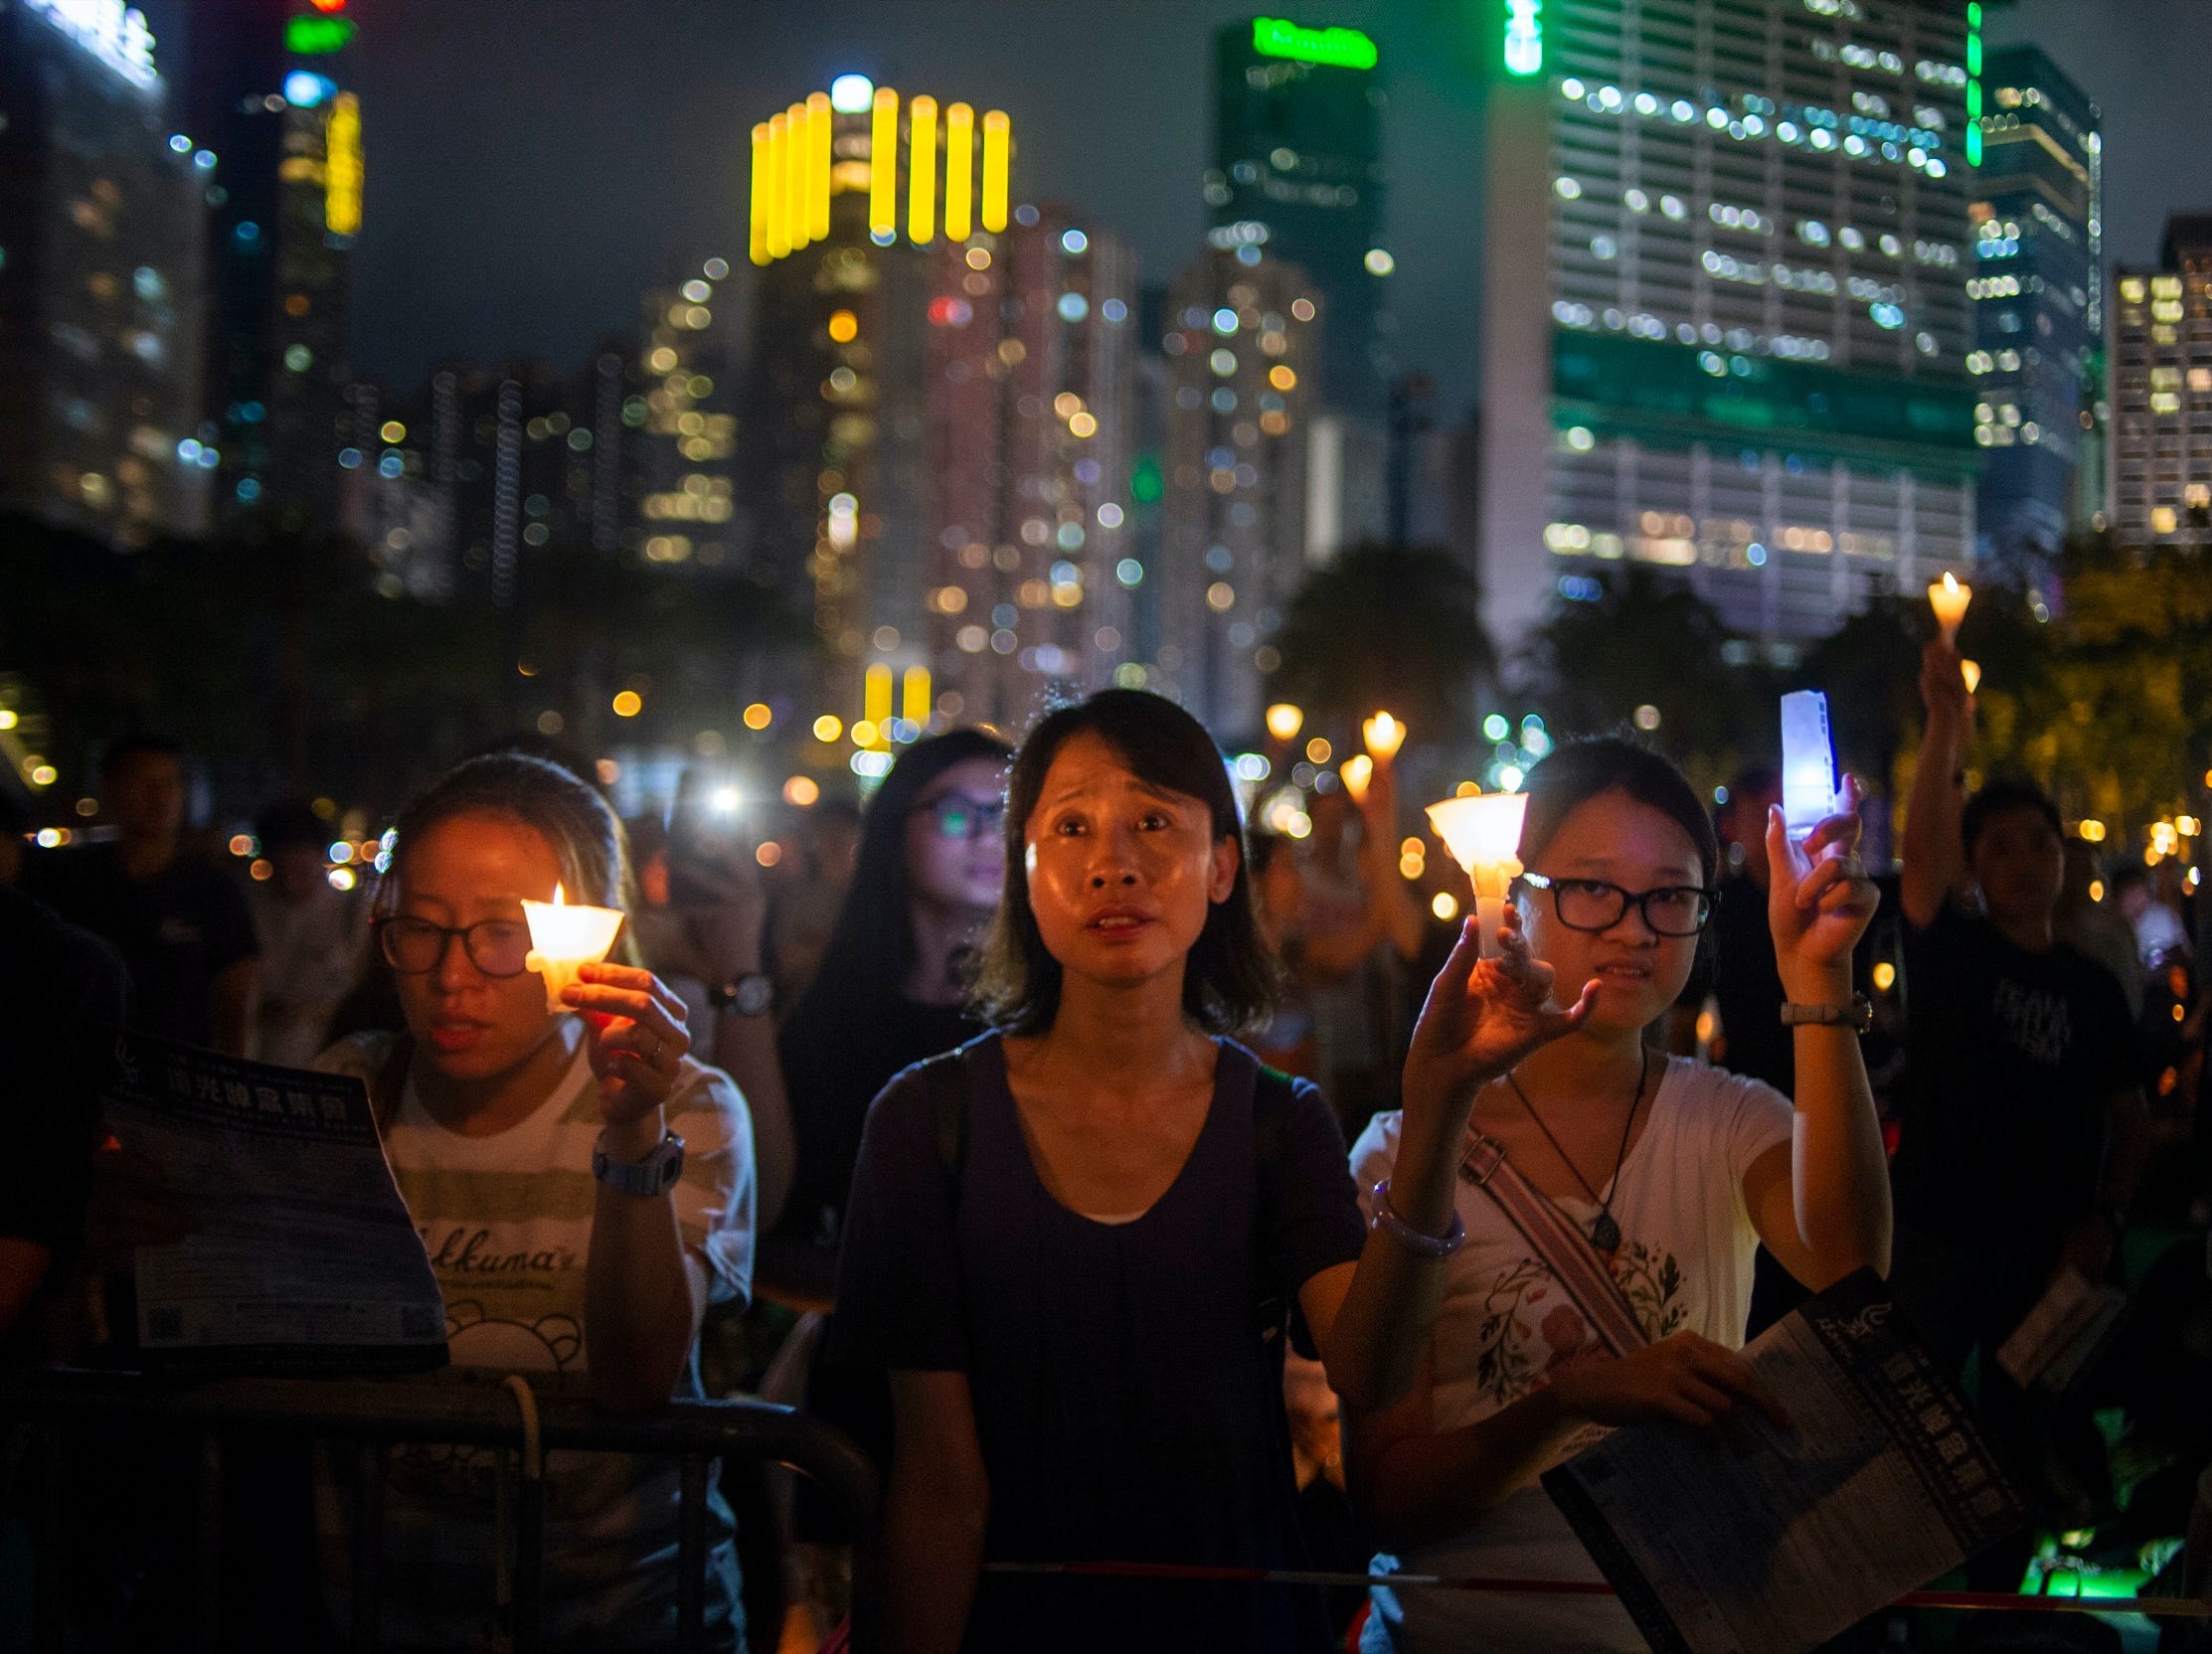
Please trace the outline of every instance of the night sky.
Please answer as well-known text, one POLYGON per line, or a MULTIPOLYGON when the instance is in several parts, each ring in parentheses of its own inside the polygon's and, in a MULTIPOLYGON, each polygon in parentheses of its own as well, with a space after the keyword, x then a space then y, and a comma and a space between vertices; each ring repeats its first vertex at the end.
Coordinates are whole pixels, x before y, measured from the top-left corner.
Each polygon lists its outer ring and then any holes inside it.
MULTIPOLYGON (((603 330, 631 327, 641 293, 672 266, 718 253, 743 262, 750 125, 849 69, 898 87, 1009 110, 1017 140, 1016 197, 1063 200, 1137 244, 1146 280, 1164 280, 1193 253, 1205 222, 1197 186, 1207 158, 1213 28, 1262 8, 1246 0, 352 0, 362 28, 351 79, 362 95, 368 166, 364 232, 356 254, 355 370, 409 390, 437 358, 533 356, 570 368, 603 330)), ((1303 22, 1360 26, 1377 39, 1387 90, 1388 234, 1403 361, 1436 374, 1448 412, 1474 399, 1482 67, 1492 49, 1484 0, 1316 0, 1279 9, 1303 22)), ((2105 110, 2108 257, 2150 260, 2168 210, 2212 206, 2212 147, 2201 142, 2205 66, 2212 61, 2212 0, 2022 0, 1991 12, 1990 41, 2033 40, 2070 71, 2105 110)), ((160 36, 176 30, 190 0, 141 0, 160 36)))

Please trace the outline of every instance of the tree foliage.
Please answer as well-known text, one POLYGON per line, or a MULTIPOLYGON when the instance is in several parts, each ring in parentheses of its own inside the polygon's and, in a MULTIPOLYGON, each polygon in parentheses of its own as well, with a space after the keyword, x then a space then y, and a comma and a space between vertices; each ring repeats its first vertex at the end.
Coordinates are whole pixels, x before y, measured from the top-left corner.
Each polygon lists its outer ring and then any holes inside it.
POLYGON ((1496 668, 1496 652, 1481 623, 1476 583, 1446 549, 1364 544, 1345 550, 1332 563, 1309 576, 1291 600, 1276 642, 1282 664, 1269 679, 1270 699, 1290 701, 1340 722, 1356 721, 1381 708, 1391 709, 1429 740, 1450 740, 1470 732, 1476 681, 1496 668))

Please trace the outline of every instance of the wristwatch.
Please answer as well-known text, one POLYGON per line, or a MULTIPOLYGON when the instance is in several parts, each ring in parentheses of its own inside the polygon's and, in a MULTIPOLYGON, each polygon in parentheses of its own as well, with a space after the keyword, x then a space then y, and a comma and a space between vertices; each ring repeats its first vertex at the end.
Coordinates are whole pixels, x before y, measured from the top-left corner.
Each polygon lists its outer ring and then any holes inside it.
POLYGON ((684 1164, 685 1141, 673 1131, 667 1131, 661 1141, 641 1161, 629 1162, 612 1160, 600 1147, 595 1145, 592 1165, 595 1179, 625 1194, 641 1197, 657 1196, 672 1186, 679 1178, 684 1164))
POLYGON ((761 972, 752 972, 711 987, 707 995, 710 1006, 717 1011, 731 1010, 742 1016, 760 1016, 767 1013, 773 1004, 774 988, 772 978, 761 972))
POLYGON ((1848 1026, 1862 1036, 1870 1032, 1873 1022, 1873 1008, 1867 995, 1855 994, 1847 1004, 1805 1004, 1786 1002, 1780 1007, 1780 1021, 1785 1026, 1848 1026))

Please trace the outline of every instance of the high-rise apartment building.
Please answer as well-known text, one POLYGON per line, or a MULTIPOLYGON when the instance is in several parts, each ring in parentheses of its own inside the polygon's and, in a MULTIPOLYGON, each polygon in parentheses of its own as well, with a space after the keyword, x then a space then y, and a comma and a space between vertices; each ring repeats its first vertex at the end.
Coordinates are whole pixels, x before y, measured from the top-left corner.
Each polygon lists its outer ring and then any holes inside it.
POLYGON ((196 534, 204 523, 210 448, 200 440, 198 312, 205 254, 200 197, 206 170, 196 166, 191 139, 174 131, 152 37, 139 13, 113 0, 0 0, 0 509, 20 510, 115 544, 138 544, 157 534, 196 534))
POLYGON ((2111 410, 2108 506, 2113 534, 2125 545, 2201 545, 2212 541, 2212 213, 2169 217, 2157 270, 2117 269, 2110 312, 2111 410))
POLYGON ((1972 557, 1975 394, 1961 368, 1969 345, 1967 201, 1981 140, 1980 5, 1961 0, 1555 0, 1508 6, 1491 96, 1483 332, 1481 558, 1487 624, 1509 652, 1556 596, 1590 595, 1598 574, 1622 558, 1678 570, 1740 631, 1777 641, 1830 631, 1877 582, 1912 583, 1972 557))
POLYGON ((2060 548, 2071 522, 2086 436, 2094 430, 2093 362, 2103 331, 2100 114, 2094 102, 2037 48, 2021 46, 1991 51, 1985 60, 1982 157, 1969 210, 1973 231, 1967 291, 1974 307, 1975 339, 1965 365, 1976 382, 1975 437, 1988 450, 1976 505, 1980 553, 2030 582, 2049 579, 2049 558, 2060 548))
POLYGON ((1005 114, 899 92, 850 74, 754 127, 750 256, 760 269, 738 462, 749 533, 748 570, 811 616, 824 656, 821 701, 839 717, 864 717, 872 737, 884 741, 885 684, 914 685, 897 716, 918 727, 927 721, 927 675, 935 551, 929 543, 929 412, 926 404, 936 244, 983 246, 1009 229, 1010 128, 1005 114))
POLYGON ((933 293, 927 312, 929 465, 924 605, 937 711, 1018 730, 1054 690, 1088 691, 1110 683, 1132 647, 1129 593, 1143 573, 1125 554, 1134 410, 1137 300, 1134 251, 1114 236, 1083 228, 1066 208, 1023 205, 1006 231, 939 243, 933 256, 933 293))
POLYGON ((1263 244, 1273 256, 1301 266, 1325 300, 1330 318, 1324 357, 1315 364, 1321 396, 1344 413, 1380 415, 1391 371, 1385 283, 1394 265, 1383 239, 1384 172, 1380 129, 1386 104, 1374 41, 1357 29, 1300 25, 1281 18, 1260 17, 1224 27, 1217 34, 1213 163, 1202 186, 1219 246, 1221 233, 1263 244))
POLYGON ((184 105, 188 126, 208 169, 210 228, 206 404, 220 453, 216 510, 227 519, 262 518, 299 528, 332 520, 340 488, 335 454, 346 443, 351 249, 361 227, 364 164, 362 112, 358 97, 345 86, 347 51, 358 31, 347 0, 330 0, 299 16, 286 0, 210 0, 194 7, 191 61, 184 105))
POLYGON ((1232 249, 1212 248, 1182 272, 1170 290, 1162 340, 1169 388, 1162 461, 1165 489, 1159 567, 1144 576, 1158 582, 1159 647, 1154 662, 1158 686, 1175 695, 1226 740, 1258 736, 1264 674, 1279 663, 1271 640, 1305 571, 1308 436, 1326 328, 1315 285, 1300 267, 1270 256, 1258 243, 1232 249))
POLYGON ((611 549, 615 537, 629 553, 655 565, 717 568, 732 560, 734 540, 737 378, 726 323, 718 320, 731 265, 719 256, 706 259, 680 282, 647 296, 635 388, 625 397, 618 391, 621 363, 603 352, 596 359, 590 400, 596 412, 610 393, 629 431, 628 491, 634 500, 627 528, 620 526, 614 510, 622 486, 604 440, 597 445, 598 470, 608 472, 596 489, 603 518, 592 524, 589 541, 611 549), (616 484, 611 498, 604 484, 616 484))

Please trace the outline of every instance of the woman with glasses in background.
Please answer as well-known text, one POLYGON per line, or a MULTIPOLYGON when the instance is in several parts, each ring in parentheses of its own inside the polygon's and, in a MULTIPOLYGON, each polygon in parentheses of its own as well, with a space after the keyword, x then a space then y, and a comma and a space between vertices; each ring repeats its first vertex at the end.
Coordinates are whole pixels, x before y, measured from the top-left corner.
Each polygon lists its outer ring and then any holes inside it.
POLYGON ((955 1048, 982 1030, 964 1006, 966 961, 996 908, 1003 872, 1001 829, 1008 745, 984 732, 960 728, 903 749, 865 810, 853 876, 818 972, 780 1025, 778 1048, 796 1138, 795 1176, 780 1226, 764 1242, 760 1276, 764 1292, 802 1308, 826 1308, 834 1295, 845 1205, 869 1104, 891 1077, 914 1063, 955 1048))
MULTIPOLYGON (((691 1059, 682 1001, 629 959, 626 938, 549 1008, 520 902, 550 900, 557 884, 572 901, 627 910, 632 892, 621 828, 599 793, 556 764, 508 751, 463 761, 402 812, 376 926, 376 967, 389 971, 405 1026, 341 1041, 318 1064, 367 1081, 391 1166, 440 1283, 453 1365, 527 1375, 542 1390, 577 1389, 607 1407, 635 1410, 699 1392, 694 1349, 707 1303, 749 1292, 755 1197, 751 1130, 743 1097, 726 1075, 691 1059)), ((548 1457, 545 1627, 550 1648, 665 1648, 675 1632, 679 1475, 675 1461, 613 1454, 552 1454, 548 1457)), ((402 1447, 393 1452, 384 1503, 386 1640, 394 1646, 499 1646, 494 1455, 472 1449, 402 1447)), ((711 1497, 708 1619, 718 1649, 738 1645, 737 1576, 728 1507, 711 1497)), ((347 1496, 326 1476, 316 1495, 325 1556, 341 1563, 347 1496)))
MULTIPOLYGON (((1642 1336, 1641 1347, 1613 1354, 1553 1269, 1484 1187, 1461 1180, 1454 1197, 1467 1241, 1447 1262, 1443 1302, 1415 1390, 1395 1407, 1346 1420, 1350 1489, 1393 1557, 1377 1566, 1420 1573, 1597 1580, 1600 1573, 1536 1479, 1606 1427, 1663 1418, 1710 1429, 1745 1408, 1775 1410, 1740 1357, 1759 1242, 1816 1290, 1864 1266, 1888 1268, 1889 1189, 1876 1112, 1858 1046, 1867 1001, 1853 994, 1851 952, 1877 902, 1858 857, 1855 782, 1840 813, 1794 844, 1775 810, 1768 821, 1769 924, 1794 1030, 1796 1097, 1691 1060, 1664 1056, 1653 1036, 1686 983, 1712 904, 1719 846, 1698 794, 1670 762, 1630 742, 1606 738, 1563 746, 1530 773, 1514 923, 1561 983, 1596 981, 1596 1007, 1577 1030, 1532 1052, 1476 1095, 1470 1129, 1493 1142, 1611 1278, 1642 1336)), ((1376 1589, 1366 1649, 1643 1649, 1644 1641, 1612 1597, 1376 1589)), ((1351 1154, 1361 1192, 1393 1173, 1401 1116, 1377 1116, 1351 1154)))

